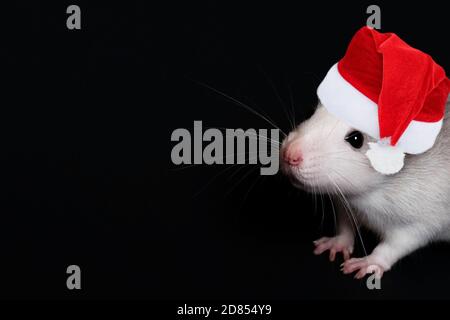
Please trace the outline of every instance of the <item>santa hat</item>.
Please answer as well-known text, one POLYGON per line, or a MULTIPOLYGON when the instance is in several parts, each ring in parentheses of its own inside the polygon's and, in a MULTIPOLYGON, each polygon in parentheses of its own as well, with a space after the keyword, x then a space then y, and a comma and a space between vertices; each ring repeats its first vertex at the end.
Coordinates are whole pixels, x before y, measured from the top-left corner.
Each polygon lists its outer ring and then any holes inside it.
POLYGON ((318 88, 318 95, 321 102, 329 112, 356 129, 376 139, 378 143, 369 143, 370 149, 366 154, 375 170, 385 174, 394 174, 402 169, 405 154, 421 154, 432 148, 442 127, 445 110, 445 105, 450 89, 450 80, 446 77, 444 69, 433 61, 430 56, 408 45, 393 33, 382 34, 369 27, 363 27, 354 36, 343 58, 331 68, 318 88))

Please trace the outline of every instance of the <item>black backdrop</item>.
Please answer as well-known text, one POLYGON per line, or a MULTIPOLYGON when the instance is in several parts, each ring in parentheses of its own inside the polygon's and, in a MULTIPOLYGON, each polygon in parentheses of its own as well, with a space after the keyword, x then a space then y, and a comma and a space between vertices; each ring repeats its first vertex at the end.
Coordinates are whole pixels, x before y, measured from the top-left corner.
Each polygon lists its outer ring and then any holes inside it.
MULTIPOLYGON (((82 9, 82 30, 67 31, 65 10, 71 2, 45 3, 41 1, 7 7, 2 16, 3 34, 1 54, 2 72, 2 157, 4 161, 1 180, 3 185, 0 220, 1 273, 0 297, 5 298, 136 298, 186 301, 190 299, 269 299, 373 298, 449 298, 450 246, 436 245, 419 251, 404 259, 383 277, 382 290, 369 291, 363 282, 341 274, 338 263, 330 264, 325 256, 312 256, 312 241, 322 235, 333 233, 333 220, 328 201, 295 190, 281 175, 260 177, 254 166, 237 166, 225 171, 226 166, 196 166, 180 170, 170 162, 171 134, 175 128, 192 128, 194 120, 202 120, 205 127, 268 128, 264 121, 196 83, 203 82, 267 113, 286 131, 289 127, 283 108, 270 84, 274 85, 286 105, 294 103, 297 123, 311 114, 316 101, 315 89, 330 66, 341 57, 353 33, 367 21, 366 7, 373 2, 327 4, 322 1, 299 2, 295 5, 231 2, 172 3, 165 6, 142 2, 124 1, 120 3, 75 1, 82 9), (66 287, 66 267, 73 263, 82 268, 82 291, 69 291, 66 287), (326 218, 321 226, 322 209, 326 218)), ((394 31, 409 43, 428 52, 449 71, 448 15, 442 2, 420 4, 409 2, 381 3, 383 32, 394 31)), ((364 238, 369 250, 375 243, 373 237, 365 231, 364 238)))

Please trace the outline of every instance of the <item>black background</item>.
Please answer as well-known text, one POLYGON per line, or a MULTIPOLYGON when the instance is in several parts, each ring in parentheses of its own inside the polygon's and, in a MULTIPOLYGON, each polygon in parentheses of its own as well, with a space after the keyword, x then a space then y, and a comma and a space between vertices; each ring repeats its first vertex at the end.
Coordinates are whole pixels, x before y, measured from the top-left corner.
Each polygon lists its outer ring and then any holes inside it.
MULTIPOLYGON (((405 258, 383 277, 382 290, 369 292, 364 283, 340 274, 339 263, 329 263, 326 256, 312 256, 312 240, 333 232, 333 219, 328 201, 295 190, 281 175, 260 177, 256 166, 209 166, 203 165, 180 169, 170 163, 171 133, 176 128, 192 129, 194 120, 201 120, 206 127, 249 128, 267 128, 268 124, 196 82, 203 82, 265 112, 287 132, 289 123, 271 82, 287 107, 293 101, 297 123, 310 115, 317 100, 315 90, 328 69, 342 56, 353 33, 367 21, 366 7, 373 2, 299 2, 295 4, 222 2, 171 3, 164 6, 144 2, 122 1, 118 3, 103 2, 59 1, 52 4, 37 1, 4 8, 2 18, 2 105, 2 183, 5 187, 2 195, 0 221, 0 297, 37 299, 130 298, 161 300, 219 299, 283 300, 344 298, 450 298, 449 245, 434 245, 405 258), (82 9, 82 30, 72 32, 66 28, 66 7, 77 3, 82 9), (69 291, 66 287, 66 268, 73 263, 82 268, 82 291, 69 291), (326 213, 323 226, 321 222, 322 209, 326 213)), ((412 45, 431 54, 445 69, 449 70, 448 15, 443 2, 427 2, 421 5, 410 2, 381 3, 383 32, 395 32, 412 45)), ((365 245, 371 250, 376 243, 371 234, 364 232, 365 245)), ((362 255, 359 245, 356 254, 362 255)))

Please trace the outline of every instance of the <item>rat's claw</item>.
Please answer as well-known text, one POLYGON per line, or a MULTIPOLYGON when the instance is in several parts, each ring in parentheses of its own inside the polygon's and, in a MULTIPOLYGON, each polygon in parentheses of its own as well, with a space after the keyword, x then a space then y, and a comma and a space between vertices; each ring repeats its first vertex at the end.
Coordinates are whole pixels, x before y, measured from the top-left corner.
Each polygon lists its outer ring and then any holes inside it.
POLYGON ((329 261, 335 261, 337 252, 341 252, 343 254, 344 260, 348 260, 353 250, 353 239, 345 237, 340 235, 332 238, 324 237, 314 241, 315 247, 314 254, 319 255, 328 250, 329 250, 329 261))
POLYGON ((342 270, 344 274, 348 274, 353 272, 361 268, 365 264, 364 259, 367 259, 365 258, 354 258, 350 259, 341 264, 342 270))
POLYGON ((380 264, 375 261, 373 257, 370 256, 362 258, 353 258, 346 261, 341 265, 342 269, 341 269, 344 274, 349 274, 358 271, 355 275, 355 279, 362 279, 366 274, 370 274, 375 273, 378 278, 381 278, 384 272, 384 268, 380 264))
POLYGON ((347 249, 345 249, 342 251, 343 255, 344 261, 346 261, 350 259, 351 252, 347 249))
POLYGON ((331 248, 330 251, 329 255, 329 259, 332 263, 335 259, 336 255, 336 250, 335 248, 331 248))
POLYGON ((330 240, 331 239, 327 237, 323 237, 319 239, 312 242, 316 245, 319 245, 326 242, 330 240))

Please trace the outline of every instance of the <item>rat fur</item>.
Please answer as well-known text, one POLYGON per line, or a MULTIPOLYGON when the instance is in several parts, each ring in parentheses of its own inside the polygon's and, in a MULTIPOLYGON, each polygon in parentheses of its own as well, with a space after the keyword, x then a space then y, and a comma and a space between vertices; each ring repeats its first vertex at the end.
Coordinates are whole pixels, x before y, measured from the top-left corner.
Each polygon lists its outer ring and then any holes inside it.
POLYGON ((432 149, 422 154, 406 156, 404 169, 394 175, 382 175, 374 170, 365 154, 368 149, 367 143, 375 140, 364 134, 364 145, 358 149, 353 148, 344 138, 354 129, 337 119, 319 104, 313 116, 291 132, 282 144, 282 170, 297 187, 311 191, 331 194, 336 200, 338 227, 337 235, 331 238, 325 237, 315 241, 315 254, 320 254, 328 250, 330 259, 335 261, 336 253, 342 253, 345 261, 342 265, 342 271, 346 274, 356 272, 355 278, 362 278, 368 273, 374 272, 379 276, 389 269, 401 258, 433 241, 450 241, 450 99, 448 99, 443 127, 432 149), (379 236, 380 242, 368 256, 361 258, 351 258, 358 224, 363 225, 374 232, 379 236), (289 161, 294 153, 301 161, 295 162, 289 161))

